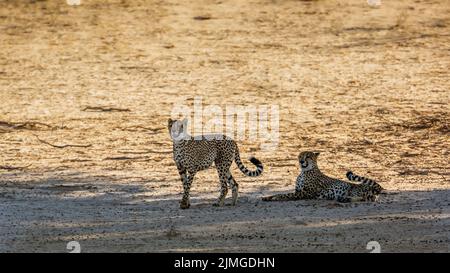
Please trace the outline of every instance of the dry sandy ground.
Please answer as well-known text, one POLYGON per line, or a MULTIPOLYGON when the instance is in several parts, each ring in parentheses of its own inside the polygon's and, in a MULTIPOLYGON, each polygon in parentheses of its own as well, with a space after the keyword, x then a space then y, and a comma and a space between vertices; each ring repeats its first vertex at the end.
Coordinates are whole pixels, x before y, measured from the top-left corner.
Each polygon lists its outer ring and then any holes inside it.
POLYGON ((378 241, 383 252, 448 252, 450 243, 449 112, 450 82, 450 3, 446 1, 384 1, 380 8, 371 8, 365 0, 339 1, 226 0, 206 1, 105 1, 83 0, 80 6, 72 7, 62 1, 0 0, 0 252, 67 252, 66 243, 72 240, 79 241, 83 252, 235 251, 276 252, 366 252, 367 241, 378 241), (173 105, 183 97, 191 104, 194 96, 202 96, 206 105, 277 104, 280 108, 280 144, 274 153, 259 149, 261 142, 239 141, 242 159, 254 153, 266 166, 263 176, 255 179, 245 177, 233 166, 233 173, 240 184, 241 194, 238 206, 211 207, 218 194, 219 183, 214 169, 199 174, 192 188, 192 207, 188 211, 177 208, 182 189, 171 155, 171 143, 165 128, 173 105), (297 153, 311 149, 322 151, 319 162, 323 172, 342 179, 347 169, 377 179, 389 191, 376 203, 339 204, 323 201, 264 203, 259 200, 263 195, 292 190, 298 172, 297 153), (85 107, 114 107, 130 110, 102 112, 90 110, 85 107), (57 145, 74 144, 88 146, 57 148, 43 142, 57 145), (195 20, 194 16, 207 16, 206 20, 195 20))

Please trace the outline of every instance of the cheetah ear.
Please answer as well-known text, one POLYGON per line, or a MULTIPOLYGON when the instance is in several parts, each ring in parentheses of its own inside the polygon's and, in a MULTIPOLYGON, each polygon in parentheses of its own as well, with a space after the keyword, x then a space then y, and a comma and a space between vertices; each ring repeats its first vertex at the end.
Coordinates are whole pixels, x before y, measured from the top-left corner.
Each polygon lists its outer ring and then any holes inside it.
POLYGON ((187 129, 188 120, 189 119, 185 118, 182 120, 183 128, 186 129, 187 129))
POLYGON ((168 129, 171 130, 172 126, 175 121, 176 120, 172 120, 170 117, 168 120, 168 129))
POLYGON ((317 158, 320 154, 320 152, 314 152, 315 157, 317 158))

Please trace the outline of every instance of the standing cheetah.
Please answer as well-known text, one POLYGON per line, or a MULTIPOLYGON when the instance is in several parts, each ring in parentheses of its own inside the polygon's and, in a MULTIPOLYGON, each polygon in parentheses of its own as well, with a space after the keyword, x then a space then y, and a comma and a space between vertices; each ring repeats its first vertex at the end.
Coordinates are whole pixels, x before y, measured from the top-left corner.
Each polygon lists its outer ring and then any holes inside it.
POLYGON ((301 172, 297 179, 296 183, 295 192, 291 193, 272 195, 274 196, 263 197, 263 201, 283 201, 305 199, 320 199, 335 200, 339 202, 364 201, 375 201, 378 195, 384 189, 376 182, 366 178, 355 175, 351 172, 346 173, 349 180, 363 182, 359 184, 352 183, 329 177, 322 173, 318 167, 317 160, 319 153, 305 151, 307 152, 301 152, 298 157, 301 168, 301 172))
POLYGON ((183 184, 184 192, 182 199, 180 203, 180 208, 185 209, 190 208, 189 193, 191 185, 197 172, 209 168, 214 163, 218 173, 221 185, 220 195, 218 201, 213 205, 218 206, 223 206, 228 190, 228 183, 232 190, 232 205, 236 205, 238 197, 238 185, 234 179, 230 171, 230 167, 234 159, 239 168, 245 175, 253 177, 259 176, 263 171, 263 165, 259 160, 253 157, 249 160, 256 166, 256 170, 252 171, 248 170, 241 162, 238 147, 235 141, 223 135, 207 135, 194 137, 187 134, 187 118, 181 121, 168 119, 168 127, 173 143, 173 157, 175 162, 183 184))

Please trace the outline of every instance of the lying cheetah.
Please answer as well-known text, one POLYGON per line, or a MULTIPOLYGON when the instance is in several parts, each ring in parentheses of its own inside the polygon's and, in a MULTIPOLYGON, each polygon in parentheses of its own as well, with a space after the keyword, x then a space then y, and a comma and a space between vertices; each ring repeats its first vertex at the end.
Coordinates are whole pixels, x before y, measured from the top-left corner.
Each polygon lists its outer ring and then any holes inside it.
POLYGON ((223 206, 228 190, 228 183, 232 190, 232 205, 236 205, 238 197, 238 185, 234 179, 230 171, 230 167, 234 159, 239 168, 245 175, 255 177, 260 175, 263 171, 263 165, 259 160, 253 157, 249 160, 256 166, 256 170, 251 171, 246 168, 241 161, 238 148, 236 142, 230 138, 223 135, 190 136, 187 132, 187 118, 181 121, 168 119, 168 127, 173 143, 173 157, 182 180, 184 191, 182 199, 180 203, 180 208, 185 209, 190 208, 189 193, 191 185, 197 172, 209 168, 214 163, 219 175, 221 186, 220 195, 218 201, 213 205, 218 206, 223 206))
POLYGON ((349 180, 363 182, 359 184, 352 183, 329 177, 322 173, 318 167, 317 160, 319 153, 305 151, 307 152, 301 152, 298 157, 301 168, 301 172, 297 179, 296 183, 295 192, 291 193, 272 195, 274 196, 263 197, 263 201, 281 201, 305 199, 319 199, 336 200, 339 202, 364 201, 376 201, 378 194, 380 194, 383 189, 377 182, 366 178, 355 175, 351 172, 346 173, 349 180))

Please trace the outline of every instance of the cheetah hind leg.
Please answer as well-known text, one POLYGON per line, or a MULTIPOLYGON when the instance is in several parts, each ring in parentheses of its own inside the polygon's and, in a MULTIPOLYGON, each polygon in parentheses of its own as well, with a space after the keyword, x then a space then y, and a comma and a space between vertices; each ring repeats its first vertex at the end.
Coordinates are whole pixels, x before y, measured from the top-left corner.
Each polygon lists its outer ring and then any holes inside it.
POLYGON ((220 182, 221 184, 220 195, 217 201, 218 202, 213 203, 213 206, 217 206, 217 207, 225 205, 224 204, 225 198, 228 192, 227 177, 227 173, 221 170, 221 168, 218 168, 220 182))
POLYGON ((232 190, 232 206, 234 206, 237 204, 238 196, 238 192, 239 186, 238 184, 233 177, 230 172, 229 170, 227 174, 228 176, 228 182, 232 190))

